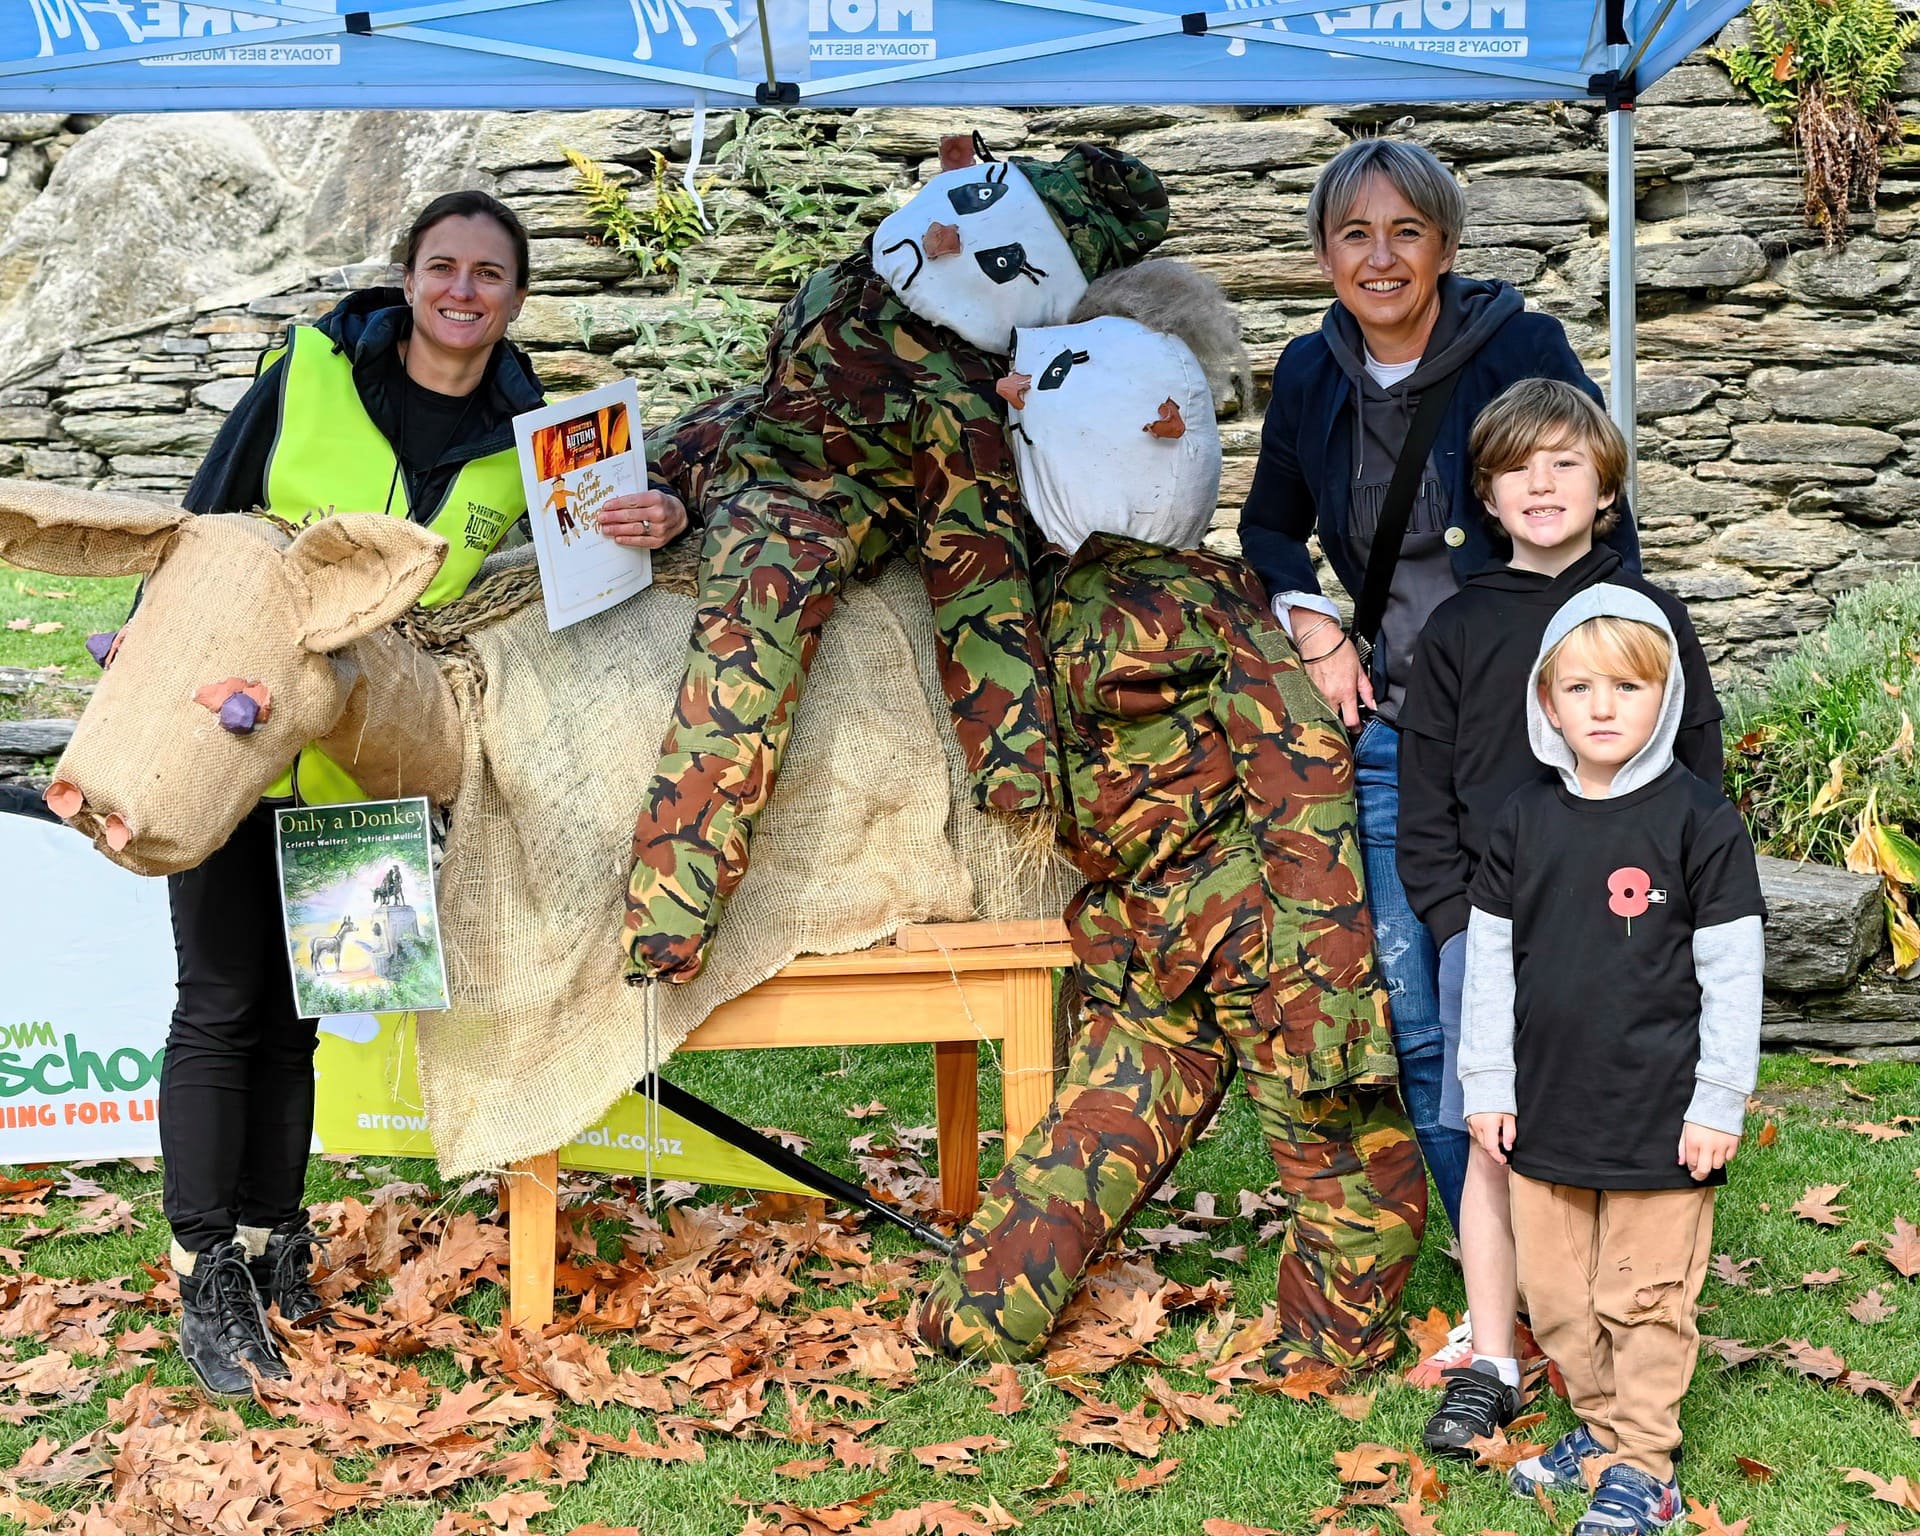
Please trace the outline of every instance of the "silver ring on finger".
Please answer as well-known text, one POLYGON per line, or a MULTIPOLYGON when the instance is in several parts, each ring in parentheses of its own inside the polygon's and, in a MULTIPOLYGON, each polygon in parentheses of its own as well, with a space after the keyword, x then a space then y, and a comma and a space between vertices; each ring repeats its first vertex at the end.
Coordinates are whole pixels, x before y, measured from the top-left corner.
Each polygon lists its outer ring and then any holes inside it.
POLYGON ((641 523, 641 527, 643 534, 651 534, 651 522, 647 519, 642 519, 641 523))

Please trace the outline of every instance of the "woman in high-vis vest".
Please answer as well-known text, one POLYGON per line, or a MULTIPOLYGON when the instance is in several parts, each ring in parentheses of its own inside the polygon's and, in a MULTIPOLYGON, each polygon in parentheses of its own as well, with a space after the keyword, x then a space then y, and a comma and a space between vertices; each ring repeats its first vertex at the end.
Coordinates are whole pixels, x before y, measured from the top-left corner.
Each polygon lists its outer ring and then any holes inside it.
MULTIPOLYGON (((440 197, 421 211, 399 250, 405 285, 352 292, 316 324, 294 326, 230 415, 184 499, 197 514, 265 508, 297 525, 342 511, 375 511, 421 523, 447 539, 450 553, 423 600, 429 607, 457 598, 525 508, 511 418, 543 403, 542 388, 526 356, 503 338, 527 296, 528 238, 517 216, 490 196, 471 190, 440 197)), ((168 881, 180 978, 158 1095, 165 1205, 182 1299, 181 1350, 204 1388, 219 1395, 249 1393, 248 1365, 266 1377, 288 1374, 266 1325, 265 1309, 276 1304, 287 1323, 312 1323, 324 1309, 310 1276, 315 1244, 303 1198, 313 1124, 315 1021, 296 1016, 280 912, 272 808, 296 800, 317 803, 362 798, 345 772, 310 747, 216 855, 168 881)))

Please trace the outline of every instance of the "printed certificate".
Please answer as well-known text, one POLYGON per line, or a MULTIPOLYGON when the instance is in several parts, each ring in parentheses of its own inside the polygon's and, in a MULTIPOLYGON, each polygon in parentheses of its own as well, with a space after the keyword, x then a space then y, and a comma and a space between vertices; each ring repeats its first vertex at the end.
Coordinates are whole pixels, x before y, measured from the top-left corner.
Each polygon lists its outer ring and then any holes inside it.
POLYGON ((598 511, 611 497, 643 491, 647 484, 639 424, 638 388, 631 378, 516 417, 514 422, 529 517, 541 575, 544 601, 550 633, 616 606, 651 583, 650 552, 622 547, 599 533, 598 511))

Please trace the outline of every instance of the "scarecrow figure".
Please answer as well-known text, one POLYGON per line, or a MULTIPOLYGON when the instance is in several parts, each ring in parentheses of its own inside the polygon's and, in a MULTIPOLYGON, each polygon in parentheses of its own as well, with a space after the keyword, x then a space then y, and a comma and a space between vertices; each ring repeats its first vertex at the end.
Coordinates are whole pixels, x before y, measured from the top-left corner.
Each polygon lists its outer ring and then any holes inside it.
POLYGON ((1166 234, 1167 198, 1156 176, 1133 158, 1098 146, 1078 145, 1057 162, 975 161, 973 144, 956 136, 941 143, 942 171, 878 228, 866 250, 814 273, 782 313, 770 338, 766 385, 697 407, 666 433, 653 465, 705 527, 700 593, 685 680, 637 820, 622 942, 629 980, 690 980, 700 969, 721 909, 747 868, 753 824, 771 794, 809 666, 842 583, 901 552, 919 561, 933 606, 942 679, 980 807, 1010 814, 1048 811, 1057 777, 1042 644, 1026 557, 1026 525, 995 387, 1015 327, 1062 322, 1094 276, 1137 260, 1166 234))
POLYGON ((1210 1122, 1236 1069, 1243 1074, 1289 1201, 1278 1276, 1279 1342, 1268 1363, 1278 1373, 1315 1361, 1357 1368, 1382 1363, 1395 1348, 1394 1318, 1424 1225, 1427 1188, 1412 1129, 1398 1101, 1387 1009, 1364 900, 1351 758, 1341 725, 1319 697, 1246 567, 1195 548, 1213 516, 1220 472, 1215 393, 1198 359, 1239 358, 1238 321, 1210 281, 1172 262, 1151 262, 1093 287, 1079 313, 1101 318, 1020 333, 1004 391, 1014 406, 1017 465, 1027 504, 1054 552, 1040 578, 1067 800, 1058 818, 1063 841, 1091 882, 1067 910, 1086 1010, 1063 1084, 1048 1114, 1016 1150, 932 1286, 916 1321, 922 1338, 948 1353, 1017 1361, 1037 1353, 1090 1266, 1210 1122), (1109 311, 1141 312, 1195 340, 1195 347, 1109 311))

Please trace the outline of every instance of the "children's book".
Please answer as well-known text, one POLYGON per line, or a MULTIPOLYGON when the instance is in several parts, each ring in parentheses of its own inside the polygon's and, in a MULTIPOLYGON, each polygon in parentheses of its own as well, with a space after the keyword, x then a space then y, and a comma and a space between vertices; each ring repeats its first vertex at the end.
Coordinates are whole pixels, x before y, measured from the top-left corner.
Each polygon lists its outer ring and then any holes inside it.
POLYGON ((276 814, 282 904, 296 1003, 302 1017, 448 1008, 449 998, 432 874, 426 798, 280 809, 276 814))
POLYGON ((640 434, 637 385, 629 379, 514 417, 515 433, 550 633, 609 609, 651 584, 650 552, 618 545, 599 531, 599 509, 613 497, 645 490, 647 482, 640 434))

